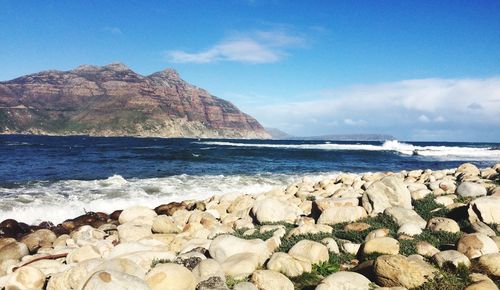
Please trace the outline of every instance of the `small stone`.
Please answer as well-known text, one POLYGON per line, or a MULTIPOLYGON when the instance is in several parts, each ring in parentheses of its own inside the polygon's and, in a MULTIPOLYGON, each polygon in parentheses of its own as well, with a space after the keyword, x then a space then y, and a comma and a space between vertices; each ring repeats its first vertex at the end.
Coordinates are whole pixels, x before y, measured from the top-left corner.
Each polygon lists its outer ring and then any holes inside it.
POLYGON ((425 241, 420 241, 416 243, 416 250, 418 254, 428 258, 431 257, 440 252, 440 251, 431 244, 425 241))
POLYGON ((417 225, 413 223, 405 223, 398 229, 397 234, 399 235, 403 235, 414 236, 418 235, 422 233, 422 229, 417 225))
POLYGON ((441 217, 434 217, 429 220, 427 224, 427 228, 435 232, 439 231, 443 231, 447 232, 454 233, 460 232, 460 228, 457 222, 452 219, 441 217))
POLYGON ((395 255, 399 253, 399 243, 396 239, 389 237, 381 237, 379 238, 375 238, 368 241, 364 243, 362 251, 364 256, 376 253, 383 254, 395 255))
POLYGON ((258 289, 263 290, 294 290, 294 285, 287 277, 280 273, 268 270, 259 270, 254 272, 251 279, 252 283, 256 285, 258 289))
POLYGON ((341 271, 331 274, 321 281, 321 283, 314 289, 319 290, 333 290, 337 289, 348 290, 367 290, 372 289, 371 281, 364 276, 358 273, 354 272, 341 271))
POLYGON ((456 268, 461 264, 462 264, 467 267, 469 267, 471 263, 469 259, 463 254, 455 250, 447 250, 438 253, 433 256, 433 258, 436 262, 440 268, 442 268, 446 265, 450 265, 456 268))
POLYGON ((334 238, 328 237, 321 240, 322 245, 323 244, 327 247, 329 252, 332 252, 338 254, 340 253, 339 248, 337 243, 334 238))
POLYGON ((157 215, 155 211, 143 206, 136 206, 128 208, 122 211, 119 217, 119 221, 121 225, 125 223, 130 222, 136 219, 141 219, 145 221, 149 221, 150 226, 152 224, 153 220, 157 215))
POLYGON ((347 231, 355 231, 357 232, 364 231, 370 228, 371 227, 369 224, 365 223, 361 223, 357 222, 359 223, 350 223, 345 226, 344 225, 344 230, 347 231))
POLYGON ((193 274, 198 282, 204 281, 205 280, 211 277, 221 277, 225 282, 225 274, 221 266, 218 262, 213 259, 205 259, 200 262, 192 271, 193 274))
POLYGON ((302 240, 297 243, 289 250, 288 254, 293 257, 299 260, 306 260, 313 264, 317 264, 328 261, 329 257, 329 253, 327 247, 320 243, 308 240, 302 240))
POLYGON ((386 228, 382 228, 380 229, 372 230, 372 231, 368 233, 369 234, 365 237, 365 241, 368 241, 375 238, 384 237, 388 236, 390 231, 386 228))
POLYGON ((318 220, 318 224, 335 224, 347 222, 353 222, 363 218, 367 217, 367 214, 364 208, 359 206, 343 206, 341 207, 331 207, 322 212, 318 220))
POLYGON ((148 286, 153 290, 194 290, 197 284, 195 277, 188 269, 180 265, 172 263, 166 263, 157 265, 147 274, 145 280, 148 286))
POLYGON ((462 197, 473 197, 484 196, 488 193, 486 189, 482 184, 470 182, 463 182, 457 187, 456 192, 457 194, 462 197))

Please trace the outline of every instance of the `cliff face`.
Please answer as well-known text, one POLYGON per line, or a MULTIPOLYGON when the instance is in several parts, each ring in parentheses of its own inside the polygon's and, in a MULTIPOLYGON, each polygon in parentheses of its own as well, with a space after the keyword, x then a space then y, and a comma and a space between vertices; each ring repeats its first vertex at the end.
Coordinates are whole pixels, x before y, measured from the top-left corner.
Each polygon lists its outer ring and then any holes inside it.
POLYGON ((139 75, 122 64, 111 64, 104 67, 84 65, 70 71, 47 71, 21 77, 5 82, 0 82, 0 133, 13 133, 67 135, 84 134, 98 136, 128 136, 191 137, 224 138, 270 138, 269 134, 264 129, 254 118, 242 112, 229 102, 211 95, 206 91, 183 81, 175 71, 169 69, 146 76, 139 75))

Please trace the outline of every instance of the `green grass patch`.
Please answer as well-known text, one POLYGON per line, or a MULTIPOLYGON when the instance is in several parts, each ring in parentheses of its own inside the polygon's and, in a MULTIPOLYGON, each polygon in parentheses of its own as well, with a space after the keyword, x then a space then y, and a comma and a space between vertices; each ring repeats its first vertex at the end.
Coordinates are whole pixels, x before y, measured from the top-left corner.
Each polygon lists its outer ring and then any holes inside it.
POLYGON ((316 234, 313 234, 297 235, 287 238, 283 238, 280 247, 275 251, 278 252, 283 252, 287 253, 295 244, 302 240, 310 240, 314 241, 319 242, 323 239, 328 237, 332 237, 332 234, 326 233, 320 233, 316 234))
POLYGON ((438 275, 433 279, 425 283, 419 287, 413 288, 415 290, 433 290, 437 289, 456 290, 462 290, 472 282, 469 277, 470 271, 467 267, 461 264, 455 269, 450 268, 446 268, 440 271, 440 275, 438 275))
POLYGON ((244 282, 248 282, 249 280, 249 278, 238 279, 234 279, 234 278, 230 276, 226 276, 226 286, 231 289, 236 285, 239 283, 244 282))
POLYGON ((431 218, 439 216, 446 217, 449 212, 449 210, 438 204, 434 201, 435 197, 433 194, 430 194, 423 198, 424 199, 417 200, 413 202, 414 209, 421 217, 427 221, 431 218))
POLYGON ((338 255, 333 253, 330 253, 328 261, 317 265, 313 265, 311 273, 304 273, 299 276, 290 278, 294 285, 296 290, 306 290, 313 289, 326 277, 331 274, 340 270, 340 266, 342 263, 350 261, 351 256, 347 256, 342 254, 338 255))

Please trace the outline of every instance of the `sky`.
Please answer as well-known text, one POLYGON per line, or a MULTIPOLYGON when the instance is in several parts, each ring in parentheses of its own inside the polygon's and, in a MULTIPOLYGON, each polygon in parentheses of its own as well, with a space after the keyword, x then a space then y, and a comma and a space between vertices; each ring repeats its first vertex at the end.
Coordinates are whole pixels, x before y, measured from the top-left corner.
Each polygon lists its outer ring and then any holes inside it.
POLYGON ((49 69, 70 70, 82 64, 103 65, 120 61, 144 76, 167 68, 175 68, 183 79, 233 103, 268 127, 277 128, 296 136, 375 133, 390 134, 401 140, 424 141, 500 141, 500 1, 409 1, 297 1, 293 0, 157 1, 114 1, 108 0, 56 1, 0 0, 0 80, 7 80, 26 74, 49 69))

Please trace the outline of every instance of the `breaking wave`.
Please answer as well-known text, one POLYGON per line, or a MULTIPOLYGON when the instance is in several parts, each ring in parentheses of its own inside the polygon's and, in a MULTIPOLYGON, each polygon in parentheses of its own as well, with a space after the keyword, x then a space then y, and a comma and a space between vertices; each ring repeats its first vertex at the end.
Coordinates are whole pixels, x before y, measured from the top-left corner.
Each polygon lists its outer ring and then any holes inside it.
MULTIPOLYGON (((51 221, 55 223, 59 223, 69 218, 73 218, 88 211, 100 211, 110 213, 115 210, 126 208, 133 205, 142 205, 153 208, 161 204, 177 201, 204 199, 214 195, 233 194, 254 194, 268 191, 278 187, 282 187, 301 179, 306 175, 268 174, 246 175, 214 175, 196 176, 185 174, 160 178, 134 179, 126 179, 119 175, 115 175, 106 179, 89 181, 77 180, 58 181, 53 183, 42 182, 25 184, 14 188, 0 188, 1 201, 0 206, 0 221, 11 218, 30 224, 36 224, 42 221, 51 221)), ((334 173, 317 174, 308 177, 318 180, 334 174, 334 173)))
POLYGON ((457 158, 479 158, 500 160, 500 149, 489 147, 470 147, 448 146, 419 146, 401 142, 394 140, 389 140, 380 145, 364 144, 352 144, 332 143, 328 141, 324 143, 314 144, 279 144, 245 143, 217 141, 197 142, 201 144, 221 146, 246 147, 275 148, 290 149, 334 150, 370 151, 390 151, 405 155, 413 155, 431 157, 441 157, 450 159, 457 158))

